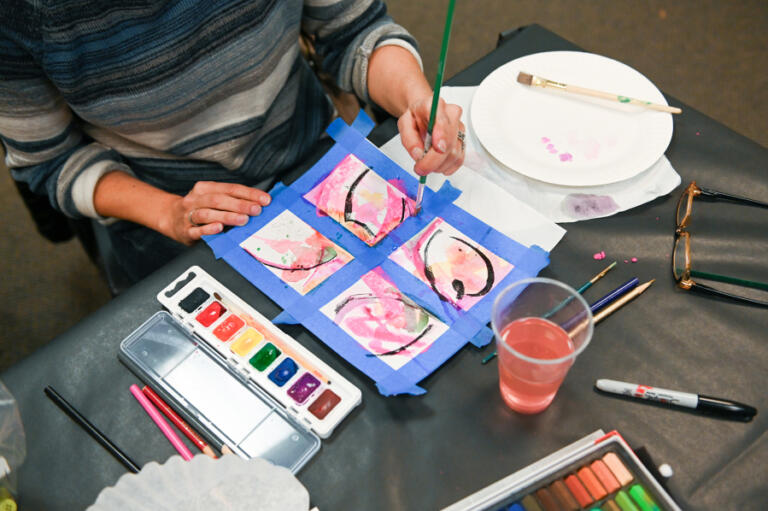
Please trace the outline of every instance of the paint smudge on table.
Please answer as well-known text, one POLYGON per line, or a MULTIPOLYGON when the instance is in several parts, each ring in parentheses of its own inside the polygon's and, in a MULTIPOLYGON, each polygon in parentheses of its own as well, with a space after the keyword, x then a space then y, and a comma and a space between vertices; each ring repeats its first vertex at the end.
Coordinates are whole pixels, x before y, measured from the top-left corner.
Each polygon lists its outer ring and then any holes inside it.
POLYGON ((315 230, 287 209, 240 244, 240 246, 270 271, 295 290, 303 295, 309 292, 354 258, 351 254, 315 230))
POLYGON ((414 358, 429 349, 438 338, 448 330, 448 326, 419 306, 399 291, 381 268, 379 266, 366 274, 358 281, 324 306, 320 310, 348 334, 368 352, 365 356, 378 358, 397 371, 414 358))
POLYGON ((349 154, 335 167, 327 177, 303 197, 316 207, 319 214, 328 215, 370 246, 374 245, 415 212, 415 202, 393 184, 386 181, 353 155, 349 154))
POLYGON ((586 219, 609 215, 615 212, 620 208, 611 196, 575 193, 577 194, 570 194, 563 199, 562 206, 563 212, 577 219, 586 219))
POLYGON ((458 309, 468 310, 494 288, 512 269, 513 265, 469 238, 441 218, 437 218, 408 241, 390 256, 392 260, 430 286, 440 299, 451 304, 458 309))
POLYGON ((594 254, 593 255, 593 259, 598 260, 600 260, 605 259, 606 255, 604 251, 601 251, 594 254))

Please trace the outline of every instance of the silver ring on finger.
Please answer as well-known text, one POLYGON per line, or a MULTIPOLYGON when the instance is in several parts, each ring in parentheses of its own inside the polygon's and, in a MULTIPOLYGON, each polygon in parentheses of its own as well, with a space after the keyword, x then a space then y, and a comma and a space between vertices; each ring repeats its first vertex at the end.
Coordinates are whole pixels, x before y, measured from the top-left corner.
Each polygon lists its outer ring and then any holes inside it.
POLYGON ((457 135, 457 137, 461 144, 461 151, 464 152, 466 148, 466 144, 465 140, 466 136, 464 131, 462 130, 458 130, 457 135))
POLYGON ((198 207, 194 209, 190 210, 187 216, 189 223, 196 227, 199 227, 203 225, 194 221, 192 217, 195 212, 198 211, 198 207))

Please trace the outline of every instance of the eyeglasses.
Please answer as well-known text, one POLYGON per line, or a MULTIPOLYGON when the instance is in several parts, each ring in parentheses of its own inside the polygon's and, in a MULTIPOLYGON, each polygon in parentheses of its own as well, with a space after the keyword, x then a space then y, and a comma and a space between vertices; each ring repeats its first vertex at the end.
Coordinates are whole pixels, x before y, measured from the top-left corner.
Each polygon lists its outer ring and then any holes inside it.
POLYGON ((768 203, 761 202, 700 187, 694 181, 684 190, 678 202, 676 214, 676 225, 672 265, 673 274, 678 286, 683 289, 695 291, 731 299, 764 307, 768 307, 768 302, 727 292, 695 281, 691 278, 700 278, 730 284, 768 291, 768 284, 733 277, 695 270, 691 268, 691 258, 690 233, 685 230, 691 222, 693 198, 700 197, 712 200, 722 200, 747 205, 768 208, 768 203))

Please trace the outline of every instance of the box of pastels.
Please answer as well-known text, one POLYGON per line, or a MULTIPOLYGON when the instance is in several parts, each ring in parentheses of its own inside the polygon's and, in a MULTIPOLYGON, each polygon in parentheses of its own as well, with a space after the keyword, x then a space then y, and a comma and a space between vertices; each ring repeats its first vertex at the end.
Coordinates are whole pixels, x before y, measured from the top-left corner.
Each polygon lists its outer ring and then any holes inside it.
POLYGON ((217 447, 226 445, 243 458, 261 457, 296 472, 320 449, 321 439, 330 436, 335 428, 361 401, 361 391, 200 268, 193 265, 156 296, 167 311, 158 312, 121 342, 119 358, 217 447))
POLYGON ((674 511, 681 511, 670 496, 637 457, 617 431, 606 434, 599 430, 447 507, 443 511, 674 511))

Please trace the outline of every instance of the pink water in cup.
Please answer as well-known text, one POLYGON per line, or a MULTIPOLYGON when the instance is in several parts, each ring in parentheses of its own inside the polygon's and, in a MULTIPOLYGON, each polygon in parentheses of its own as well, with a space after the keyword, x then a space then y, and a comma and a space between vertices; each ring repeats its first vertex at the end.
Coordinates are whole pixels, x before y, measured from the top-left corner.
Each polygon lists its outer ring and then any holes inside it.
POLYGON ((578 354, 587 346, 592 334, 593 324, 592 315, 588 305, 575 290, 564 284, 551 279, 534 278, 520 281, 505 289, 496 299, 492 313, 492 324, 496 337, 501 395, 508 406, 515 411, 528 414, 539 413, 549 406, 578 354))

